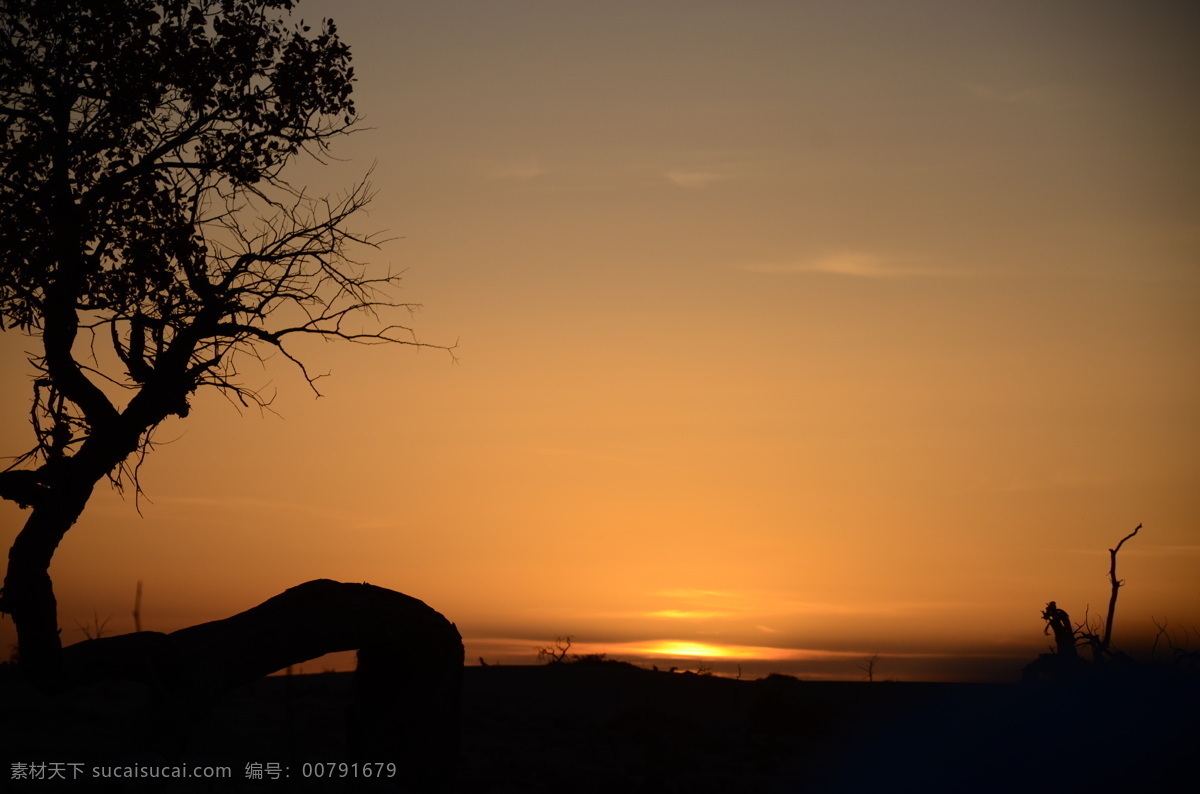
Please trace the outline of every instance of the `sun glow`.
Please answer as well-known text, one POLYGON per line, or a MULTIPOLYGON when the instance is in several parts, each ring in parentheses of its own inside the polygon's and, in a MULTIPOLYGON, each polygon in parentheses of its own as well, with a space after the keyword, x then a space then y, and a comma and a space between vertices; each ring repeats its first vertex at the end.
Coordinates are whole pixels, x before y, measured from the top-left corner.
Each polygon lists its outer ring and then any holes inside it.
POLYGON ((664 640, 639 650, 647 655, 670 657, 721 658, 731 656, 730 650, 725 647, 690 641, 664 640))
POLYGON ((648 657, 671 658, 682 658, 775 661, 789 661, 843 658, 856 658, 862 654, 850 652, 710 643, 685 640, 670 639, 638 643, 627 643, 605 646, 611 653, 648 657))
POLYGON ((805 658, 830 652, 816 652, 807 650, 724 644, 716 644, 684 640, 655 640, 649 643, 628 643, 621 646, 618 652, 654 657, 679 658, 765 660, 775 660, 805 658))
POLYGON ((696 610, 666 609, 653 612, 646 613, 645 617, 654 618, 661 618, 691 620, 699 620, 729 616, 729 612, 710 610, 696 610))

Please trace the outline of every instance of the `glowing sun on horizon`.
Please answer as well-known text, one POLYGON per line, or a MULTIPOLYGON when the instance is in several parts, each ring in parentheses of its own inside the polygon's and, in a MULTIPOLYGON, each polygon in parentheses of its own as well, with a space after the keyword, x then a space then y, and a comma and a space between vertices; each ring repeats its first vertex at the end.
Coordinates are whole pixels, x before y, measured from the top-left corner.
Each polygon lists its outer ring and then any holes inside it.
POLYGON ((719 646, 696 642, 668 640, 658 642, 641 650, 645 653, 658 656, 673 657, 719 658, 731 655, 727 648, 719 646))

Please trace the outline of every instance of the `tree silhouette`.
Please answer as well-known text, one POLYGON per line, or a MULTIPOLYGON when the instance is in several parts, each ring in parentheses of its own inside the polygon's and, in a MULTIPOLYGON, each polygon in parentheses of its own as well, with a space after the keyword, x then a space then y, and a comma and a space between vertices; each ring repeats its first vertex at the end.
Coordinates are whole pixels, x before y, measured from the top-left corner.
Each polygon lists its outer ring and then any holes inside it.
POLYGON ((1080 645, 1089 648, 1092 662, 1100 665, 1124 656, 1112 648, 1112 631, 1119 590, 1125 581, 1117 578, 1117 555, 1124 544, 1138 534, 1143 525, 1139 523, 1134 529, 1109 550, 1110 564, 1108 575, 1111 589, 1106 618, 1103 624, 1103 635, 1097 633, 1100 627, 1087 616, 1081 622, 1073 624, 1067 611, 1059 607, 1056 601, 1051 601, 1046 604, 1041 616, 1046 623, 1044 633, 1054 637, 1055 649, 1054 654, 1042 654, 1038 659, 1026 666, 1023 676, 1026 680, 1051 679, 1078 674, 1087 668, 1078 652, 1080 645))
POLYGON ((29 512, 11 548, 0 608, 15 619, 22 670, 46 687, 61 683, 64 669, 55 598, 48 570, 54 552, 102 479, 138 491, 137 471, 158 426, 169 417, 187 417, 194 393, 208 386, 245 405, 269 402, 242 379, 238 367, 277 353, 294 364, 313 389, 317 379, 288 344, 312 336, 362 343, 419 344, 407 327, 382 320, 383 314, 405 307, 386 298, 394 275, 372 275, 350 256, 353 246, 376 242, 349 229, 349 222, 372 198, 366 179, 339 196, 312 197, 283 178, 284 166, 301 154, 325 162, 328 145, 356 126, 350 53, 331 20, 312 26, 291 17, 292 0, 5 0, 0 13, 0 327, 32 338, 32 443, 0 476, 0 494, 29 512))

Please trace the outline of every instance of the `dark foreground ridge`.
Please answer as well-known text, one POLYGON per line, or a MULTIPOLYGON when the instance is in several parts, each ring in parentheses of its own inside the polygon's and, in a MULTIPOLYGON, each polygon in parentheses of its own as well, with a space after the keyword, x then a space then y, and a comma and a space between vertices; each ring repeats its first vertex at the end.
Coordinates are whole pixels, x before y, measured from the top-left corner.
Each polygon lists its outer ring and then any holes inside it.
MULTIPOLYGON (((1195 678, 1155 671, 1115 678, 1050 685, 806 682, 780 675, 754 681, 650 671, 624 663, 471 667, 464 670, 462 753, 456 790, 463 792, 861 792, 988 792, 1157 791, 1190 779, 1193 748, 1200 745, 1200 695, 1195 678)), ((312 777, 315 763, 345 761, 345 721, 351 689, 351 673, 270 677, 233 692, 220 703, 187 749, 188 763, 230 766, 232 780, 173 782, 164 787, 122 785, 109 790, 187 792, 388 791, 372 782, 312 777), (287 771, 287 779, 271 780, 269 763, 287 771), (253 764, 266 771, 262 779, 246 779, 253 764)), ((59 783, 9 780, 11 759, 4 758, 5 792, 67 790, 59 783)), ((48 748, 44 761, 65 761, 48 748)))

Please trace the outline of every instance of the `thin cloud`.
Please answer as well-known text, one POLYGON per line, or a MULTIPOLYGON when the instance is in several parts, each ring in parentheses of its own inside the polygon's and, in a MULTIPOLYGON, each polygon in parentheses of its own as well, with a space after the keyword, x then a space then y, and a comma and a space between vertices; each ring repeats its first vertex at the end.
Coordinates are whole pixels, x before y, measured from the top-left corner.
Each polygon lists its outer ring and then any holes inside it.
POLYGON ((689 620, 700 620, 728 616, 733 613, 727 611, 707 610, 665 609, 652 612, 645 613, 644 617, 689 620))
POLYGON ((351 514, 339 509, 321 509, 308 502, 294 500, 290 501, 247 497, 222 496, 218 497, 165 495, 155 498, 151 503, 165 508, 169 507, 222 509, 244 515, 259 513, 268 513, 272 515, 295 513, 302 514, 306 517, 335 520, 342 527, 358 529, 373 529, 397 527, 402 525, 393 518, 368 514, 351 514))
MULTIPOLYGON (((655 592, 654 597, 665 598, 676 603, 664 608, 648 612, 636 613, 636 617, 675 618, 739 618, 764 622, 788 616, 857 616, 894 615, 944 607, 942 602, 857 602, 807 601, 768 591, 726 591, 695 589, 674 589, 655 592)), ((761 624, 755 627, 769 632, 774 630, 761 624)))
POLYGON ((792 273, 811 273, 870 279, 898 279, 940 277, 950 275, 948 272, 930 268, 916 267, 900 264, 885 257, 862 252, 844 251, 791 263, 763 263, 742 265, 740 269, 751 272, 787 274, 792 273))
POLYGON ((1074 99, 1070 90, 1065 85, 1055 84, 1022 87, 1014 89, 1001 88, 993 85, 976 83, 966 83, 963 88, 973 96, 984 101, 1031 107, 1060 106, 1071 103, 1074 99))
POLYGON ((1189 556, 1200 555, 1200 546, 1192 545, 1151 545, 1140 547, 1130 547, 1129 550, 1132 555, 1137 556, 1189 556))
POLYGON ((716 182, 728 179, 729 175, 708 171, 686 171, 674 170, 666 173, 666 178, 674 184, 680 187, 691 189, 704 188, 716 182))
POLYGON ((1071 490, 1111 486, 1121 482, 1118 478, 1107 476, 1096 476, 1073 473, 1057 473, 1052 475, 1033 477, 1015 477, 999 482, 982 482, 974 489, 978 492, 996 494, 1071 490))
POLYGON ((487 178, 497 180, 512 180, 525 181, 534 179, 546 173, 536 158, 524 158, 511 160, 489 166, 484 169, 484 174, 487 178))
POLYGON ((658 591, 651 595, 669 598, 698 599, 727 599, 745 596, 745 594, 733 591, 710 590, 687 588, 681 589, 673 589, 658 591))

